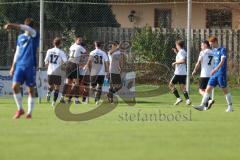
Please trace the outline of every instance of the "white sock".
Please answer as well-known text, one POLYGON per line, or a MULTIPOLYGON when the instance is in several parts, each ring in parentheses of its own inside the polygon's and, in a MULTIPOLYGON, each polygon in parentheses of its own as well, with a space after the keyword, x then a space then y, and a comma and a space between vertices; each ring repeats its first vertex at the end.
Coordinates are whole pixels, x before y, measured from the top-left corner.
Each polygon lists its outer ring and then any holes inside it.
POLYGON ((34 98, 32 96, 28 96, 28 114, 32 114, 32 113, 34 106, 34 98))
POLYGON ((13 96, 15 100, 18 110, 21 110, 23 108, 22 103, 22 97, 21 93, 17 93, 16 95, 14 92, 13 96))
POLYGON ((75 101, 79 101, 80 100, 76 97, 75 96, 75 101))
POLYGON ((228 105, 231 106, 232 104, 232 97, 231 93, 229 93, 225 95, 226 99, 228 105))
POLYGON ((211 94, 205 93, 204 94, 204 95, 202 99, 201 105, 204 105, 204 107, 207 103, 209 99, 210 95, 211 94))

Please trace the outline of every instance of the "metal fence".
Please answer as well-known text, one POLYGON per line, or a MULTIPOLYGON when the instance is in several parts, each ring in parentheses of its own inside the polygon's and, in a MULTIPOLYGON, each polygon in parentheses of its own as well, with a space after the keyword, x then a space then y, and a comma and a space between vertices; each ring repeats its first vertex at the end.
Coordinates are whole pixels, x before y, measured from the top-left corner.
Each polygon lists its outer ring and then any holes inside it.
MULTIPOLYGON (((117 40, 123 43, 123 50, 133 62, 138 62, 139 58, 132 45, 135 44, 134 37, 138 31, 146 26, 151 26, 153 31, 160 29, 166 39, 157 41, 165 43, 168 39, 169 33, 175 34, 178 37, 186 40, 187 36, 187 26, 185 23, 187 17, 182 18, 183 24, 181 22, 177 23, 176 15, 181 14, 185 14, 187 3, 186 1, 148 1, 114 0, 73 0, 69 1, 61 0, 44 0, 44 21, 43 52, 43 58, 47 49, 52 48, 52 40, 57 36, 62 37, 64 41, 63 46, 64 50, 68 53, 68 49, 73 42, 74 34, 82 35, 89 51, 93 48, 92 44, 94 40, 101 40, 104 44, 106 51, 109 41, 117 40), (150 7, 149 11, 152 15, 144 15, 146 9, 150 7), (148 16, 148 18, 143 17, 148 16), (152 21, 150 25, 150 20, 152 21)), ((12 62, 15 49, 17 36, 20 32, 14 31, 8 32, 3 30, 2 26, 7 22, 22 23, 27 16, 35 19, 35 29, 40 30, 40 0, 21 0, 17 1, 13 0, 1 0, 0 5, 0 69, 8 69, 12 62)), ((192 67, 195 62, 200 51, 200 44, 202 40, 206 39, 211 35, 216 35, 219 39, 221 44, 227 47, 229 55, 228 63, 231 74, 239 76, 240 72, 239 46, 240 38, 240 31, 236 29, 227 29, 223 28, 217 29, 209 29, 204 28, 200 29, 192 29, 191 38, 191 61, 192 67)), ((156 62, 165 65, 172 71, 171 63, 174 59, 174 54, 171 53, 171 47, 174 47, 174 43, 166 43, 172 46, 167 46, 168 51, 163 47, 164 53, 160 54, 168 54, 172 56, 166 56, 161 59, 157 59, 156 62)), ((212 8, 217 8, 228 5, 228 2, 224 2, 213 4, 213 1, 211 1, 212 8)), ((148 43, 148 36, 144 41, 150 45, 155 43, 154 37, 148 43)), ((208 1, 204 1, 204 7, 208 6, 208 1)), ((193 5, 199 5, 200 2, 195 4, 193 5)), ((205 16, 204 12, 201 16, 205 16)), ((169 72, 169 77, 172 75, 169 72)))

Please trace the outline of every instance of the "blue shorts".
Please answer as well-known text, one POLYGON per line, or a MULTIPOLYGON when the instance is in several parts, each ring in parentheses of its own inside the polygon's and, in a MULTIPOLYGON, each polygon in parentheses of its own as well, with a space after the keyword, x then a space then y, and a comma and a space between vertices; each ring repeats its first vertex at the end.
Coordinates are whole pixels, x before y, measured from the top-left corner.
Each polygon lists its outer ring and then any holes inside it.
POLYGON ((30 67, 16 66, 13 76, 13 82, 23 84, 25 81, 25 84, 29 87, 34 87, 36 84, 36 68, 34 67, 30 67))
POLYGON ((225 75, 217 75, 219 76, 214 76, 210 77, 208 84, 209 86, 216 87, 217 85, 221 88, 226 88, 227 86, 227 76, 225 75))

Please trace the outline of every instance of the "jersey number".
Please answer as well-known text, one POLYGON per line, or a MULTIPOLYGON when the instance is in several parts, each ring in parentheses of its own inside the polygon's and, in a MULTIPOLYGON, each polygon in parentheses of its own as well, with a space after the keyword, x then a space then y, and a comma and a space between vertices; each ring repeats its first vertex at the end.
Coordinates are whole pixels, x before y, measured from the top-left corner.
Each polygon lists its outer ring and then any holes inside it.
POLYGON ((59 57, 58 55, 51 54, 50 57, 50 63, 57 64, 57 61, 59 57))
POLYGON ((212 63, 213 56, 208 56, 209 58, 208 66, 209 65, 213 64, 212 63))
POLYGON ((101 56, 95 55, 94 58, 94 63, 97 64, 103 64, 102 59, 103 61, 103 57, 101 56))

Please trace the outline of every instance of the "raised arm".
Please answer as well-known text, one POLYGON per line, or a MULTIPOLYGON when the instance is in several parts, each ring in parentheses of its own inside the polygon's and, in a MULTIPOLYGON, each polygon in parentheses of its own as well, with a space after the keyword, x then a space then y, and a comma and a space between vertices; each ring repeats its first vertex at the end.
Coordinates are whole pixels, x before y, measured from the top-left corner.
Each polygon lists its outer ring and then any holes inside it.
POLYGON ((5 25, 4 28, 4 29, 8 30, 11 29, 15 29, 22 30, 27 32, 33 37, 37 36, 36 35, 36 31, 31 27, 27 25, 21 24, 9 23, 5 25))

